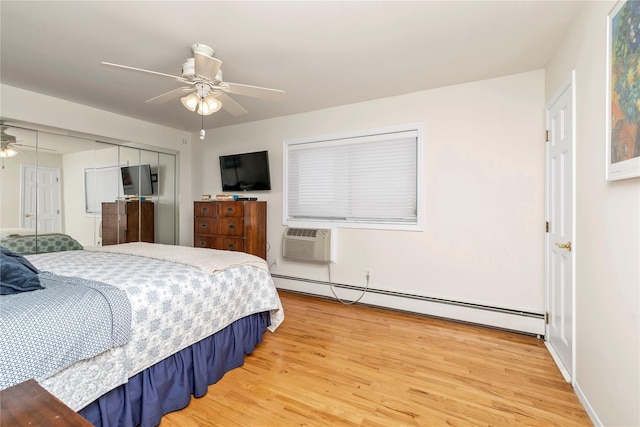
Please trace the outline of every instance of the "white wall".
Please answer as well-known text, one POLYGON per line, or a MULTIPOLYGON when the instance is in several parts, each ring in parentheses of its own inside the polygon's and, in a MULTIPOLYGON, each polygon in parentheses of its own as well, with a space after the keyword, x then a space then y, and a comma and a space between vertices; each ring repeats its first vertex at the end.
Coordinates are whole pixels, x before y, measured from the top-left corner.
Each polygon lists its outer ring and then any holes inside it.
MULTIPOLYGON (((66 193, 76 195, 65 199, 64 212, 66 213, 64 225, 64 232, 72 236, 83 245, 96 245, 99 239, 100 218, 89 216, 85 214, 84 181, 84 168, 91 167, 101 167, 106 165, 95 159, 97 154, 93 149, 92 144, 87 144, 90 149, 80 152, 71 153, 64 155, 64 188, 66 193)), ((112 160, 108 165, 113 166, 117 164, 117 149, 114 148, 115 152, 115 161, 112 160)))
MULTIPOLYGON (((543 273, 544 207, 544 70, 521 74, 307 113, 207 131, 207 140, 193 144, 193 199, 204 193, 221 193, 218 155, 269 149, 273 191, 251 194, 268 202, 268 220, 269 262, 280 258, 280 266, 271 268, 274 274, 328 281, 327 266, 288 261, 281 258, 282 214, 282 140, 420 122, 424 123, 424 196, 426 203, 424 232, 409 232, 351 229, 338 229, 338 262, 330 268, 333 282, 361 286, 365 285, 365 270, 372 270, 372 288, 540 313, 544 311, 543 273)), ((369 295, 362 302, 393 305, 392 298, 369 295)), ((322 294, 330 294, 326 286, 306 284, 304 290, 322 294)), ((452 307, 436 314, 460 317, 452 307)), ((275 279, 279 287, 293 286, 289 281, 275 279)), ((346 298, 355 296, 339 288, 338 293, 346 298)), ((400 308, 416 309, 406 300, 400 308)))
POLYGON ((179 151, 179 192, 182 196, 182 202, 179 206, 180 226, 180 245, 192 245, 192 222, 193 210, 191 203, 191 133, 153 124, 44 95, 5 85, 0 85, 1 102, 0 114, 2 118, 33 123, 57 128, 107 137, 179 151), (33 108, 34 104, 40 107, 33 108))
POLYGON ((576 336, 577 354, 575 378, 576 390, 598 426, 640 426, 640 178, 611 182, 605 181, 606 31, 607 16, 615 1, 589 3, 576 21, 547 68, 546 96, 548 100, 573 68, 576 70, 576 90, 577 104, 576 115, 577 155, 576 182, 577 200, 575 248, 576 264, 577 331, 576 336))

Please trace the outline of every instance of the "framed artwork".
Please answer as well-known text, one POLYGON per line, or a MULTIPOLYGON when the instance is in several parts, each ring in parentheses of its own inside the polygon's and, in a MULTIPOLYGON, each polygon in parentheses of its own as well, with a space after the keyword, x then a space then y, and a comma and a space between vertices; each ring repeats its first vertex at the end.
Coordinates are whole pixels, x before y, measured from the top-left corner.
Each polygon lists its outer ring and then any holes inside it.
POLYGON ((607 36, 607 111, 606 126, 607 130, 606 147, 606 179, 610 181, 636 177, 640 177, 640 1, 634 0, 620 0, 608 15, 607 36))

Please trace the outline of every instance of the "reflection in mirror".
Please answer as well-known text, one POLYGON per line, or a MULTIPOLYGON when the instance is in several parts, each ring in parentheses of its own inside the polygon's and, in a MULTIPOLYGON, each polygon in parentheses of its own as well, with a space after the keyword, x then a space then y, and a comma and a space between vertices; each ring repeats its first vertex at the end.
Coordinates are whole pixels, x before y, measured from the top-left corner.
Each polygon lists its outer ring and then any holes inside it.
POLYGON ((2 136, 0 198, 0 244, 23 253, 34 253, 55 250, 50 241, 67 238, 79 247, 106 244, 108 239, 115 239, 112 244, 141 240, 169 244, 178 244, 177 225, 176 155, 102 142, 61 134, 2 125, 2 136), (117 201, 123 201, 126 196, 139 205, 147 202, 154 221, 142 224, 145 217, 138 217, 135 228, 119 226, 127 218, 118 211, 115 219, 105 217, 102 207, 115 205, 117 201), (125 194, 122 176, 124 166, 148 165, 147 177, 140 176, 146 170, 141 166, 136 176, 138 185, 141 179, 154 180, 150 194, 125 194), (115 231, 109 231, 109 220, 114 221, 115 231))
MULTIPOLYGON (((6 233, 19 234, 35 234, 37 226, 36 205, 38 196, 36 192, 36 170, 39 160, 43 168, 50 168, 59 174, 61 167, 61 156, 56 152, 42 151, 39 159, 37 149, 38 137, 37 132, 13 127, 2 126, 2 136, 0 157, 1 165, 1 190, 2 200, 0 214, 0 226, 3 231, 2 238, 6 233)), ((53 220, 47 225, 57 232, 60 226, 59 221, 53 220)), ((43 187, 40 192, 45 192, 43 187)))
POLYGON ((158 194, 156 236, 158 242, 168 244, 178 244, 178 215, 177 170, 177 161, 176 156, 164 153, 159 153, 158 160, 157 182, 158 194))
POLYGON ((74 195, 65 199, 65 232, 72 236, 84 246, 91 245, 99 245, 101 241, 100 231, 101 211, 101 201, 114 200, 118 194, 118 183, 117 179, 118 163, 118 149, 115 145, 81 139, 84 143, 74 151, 65 155, 63 184, 66 194, 74 195))
POLYGON ((110 245, 141 241, 155 243, 155 212, 154 189, 151 181, 152 167, 157 170, 157 152, 150 158, 144 158, 143 151, 138 149, 119 146, 118 151, 118 161, 115 175, 118 182, 117 192, 110 197, 107 195, 101 199, 101 221, 102 245, 110 245))
POLYGON ((143 150, 139 150, 139 166, 137 169, 139 177, 137 191, 139 196, 139 201, 140 223, 139 227, 140 233, 140 240, 145 241, 158 241, 158 232, 160 228, 158 222, 158 208, 162 200, 159 187, 157 181, 159 162, 159 153, 143 150))
MULTIPOLYGON (((60 236, 64 231, 64 190, 62 186, 64 155, 69 147, 63 142, 55 139, 59 136, 16 127, 2 126, 2 191, 0 195, 1 208, 0 225, 0 244, 10 249, 24 253, 32 253, 39 252, 45 243, 50 246, 53 240, 60 241, 60 236)), ((77 242, 72 243, 79 246, 77 242)))

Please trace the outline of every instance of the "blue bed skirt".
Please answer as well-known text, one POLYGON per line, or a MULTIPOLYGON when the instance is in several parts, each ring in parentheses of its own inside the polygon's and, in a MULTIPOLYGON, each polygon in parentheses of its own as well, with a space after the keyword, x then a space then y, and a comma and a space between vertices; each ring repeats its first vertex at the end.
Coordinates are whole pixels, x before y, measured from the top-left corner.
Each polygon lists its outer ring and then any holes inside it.
POLYGON ((130 378, 128 382, 105 394, 77 412, 97 427, 134 427, 138 425, 145 427, 157 426, 164 414, 184 408, 190 403, 192 393, 195 397, 201 397, 207 393, 208 386, 217 382, 229 371, 243 365, 245 355, 251 353, 260 342, 270 323, 269 312, 262 312, 242 318, 215 334, 173 355, 130 378))

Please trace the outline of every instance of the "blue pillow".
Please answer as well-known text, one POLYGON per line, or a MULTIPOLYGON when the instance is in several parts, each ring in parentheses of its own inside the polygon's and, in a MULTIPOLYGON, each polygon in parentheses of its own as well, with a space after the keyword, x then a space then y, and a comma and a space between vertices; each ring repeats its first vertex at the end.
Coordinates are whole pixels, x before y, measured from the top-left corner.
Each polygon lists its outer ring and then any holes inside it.
POLYGON ((6 295, 35 290, 42 289, 38 275, 39 271, 23 256, 12 252, 0 246, 0 295, 6 295))
POLYGON ((6 256, 14 258, 34 273, 38 274, 39 270, 31 264, 31 262, 26 259, 22 254, 14 252, 0 245, 0 256, 6 256))

